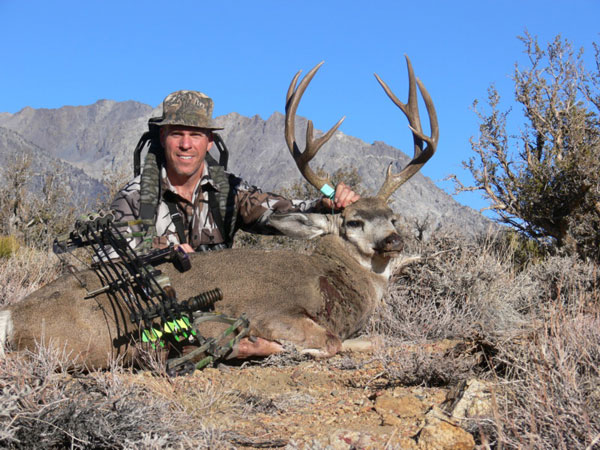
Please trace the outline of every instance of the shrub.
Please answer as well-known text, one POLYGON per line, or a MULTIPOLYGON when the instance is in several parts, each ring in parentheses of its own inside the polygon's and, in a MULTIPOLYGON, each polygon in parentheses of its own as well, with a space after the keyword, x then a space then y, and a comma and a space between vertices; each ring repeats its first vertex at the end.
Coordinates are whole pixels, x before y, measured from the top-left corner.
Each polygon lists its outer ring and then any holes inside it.
POLYGON ((540 257, 524 258, 524 264, 514 264, 524 249, 502 235, 467 241, 459 236, 439 233, 429 241, 421 243, 422 262, 409 266, 390 288, 386 300, 370 324, 370 331, 383 334, 394 346, 382 350, 376 356, 385 362, 387 379, 392 383, 438 385, 452 385, 466 378, 478 376, 495 382, 494 415, 471 423, 470 429, 480 429, 482 442, 492 443, 494 448, 595 448, 600 438, 600 370, 600 271, 596 263, 581 261, 576 255, 540 257), (452 351, 429 351, 441 338, 464 342, 453 347, 452 351))
POLYGON ((524 126, 517 132, 507 130, 509 112, 500 110, 500 95, 494 87, 490 87, 488 95, 489 113, 481 111, 476 101, 474 106, 481 123, 479 136, 470 141, 475 156, 463 163, 475 179, 474 186, 464 186, 457 181, 458 190, 480 190, 490 203, 488 208, 494 211, 498 220, 532 238, 565 251, 600 260, 600 51, 596 45, 596 71, 590 71, 585 69, 582 50, 576 53, 569 42, 558 36, 543 50, 535 37, 527 34, 522 38, 529 66, 516 66, 514 71, 515 99, 523 108, 524 126))
POLYGON ((56 255, 48 252, 25 247, 21 247, 9 257, 5 258, 0 258, 0 279, 3 281, 0 284, 0 306, 16 302, 35 290, 58 277, 61 272, 61 264, 56 255))
POLYGON ((7 258, 11 256, 19 249, 21 245, 19 241, 13 236, 0 236, 0 258, 7 258))
MULTIPOLYGON (((110 372, 98 372, 86 375, 79 372, 68 374, 55 372, 64 369, 69 356, 47 347, 24 358, 12 358, 5 360, 0 365, 0 447, 17 449, 92 448, 121 449, 203 448, 220 449, 233 447, 226 441, 224 432, 194 420, 173 400, 134 381, 131 375, 114 366, 110 372)), ((161 380, 168 386, 167 380, 161 380)))
POLYGON ((57 235, 70 231, 76 217, 76 209, 70 202, 71 195, 62 181, 63 173, 60 167, 49 170, 41 180, 37 180, 36 176, 31 167, 31 160, 27 155, 20 157, 16 157, 3 171, 4 182, 0 188, 0 234, 4 235, 13 236, 28 246, 40 249, 47 249, 57 235), (42 184, 40 188, 36 190, 36 183, 42 184))
POLYGON ((414 341, 437 339, 472 339, 477 336, 498 337, 510 334, 521 328, 525 318, 518 312, 526 303, 536 287, 527 277, 517 272, 510 263, 511 253, 505 248, 501 251, 498 236, 491 236, 480 242, 454 234, 440 232, 420 246, 422 261, 407 267, 390 287, 385 303, 371 321, 371 330, 401 339, 414 341))

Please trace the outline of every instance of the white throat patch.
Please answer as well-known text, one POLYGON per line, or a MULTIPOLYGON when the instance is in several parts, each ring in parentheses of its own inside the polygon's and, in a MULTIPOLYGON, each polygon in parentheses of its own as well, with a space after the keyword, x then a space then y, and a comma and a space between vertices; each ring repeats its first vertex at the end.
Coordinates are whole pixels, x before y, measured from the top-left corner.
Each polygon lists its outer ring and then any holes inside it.
POLYGON ((0 357, 3 357, 5 352, 5 346, 12 336, 13 330, 13 324, 10 310, 5 310, 0 312, 0 357))

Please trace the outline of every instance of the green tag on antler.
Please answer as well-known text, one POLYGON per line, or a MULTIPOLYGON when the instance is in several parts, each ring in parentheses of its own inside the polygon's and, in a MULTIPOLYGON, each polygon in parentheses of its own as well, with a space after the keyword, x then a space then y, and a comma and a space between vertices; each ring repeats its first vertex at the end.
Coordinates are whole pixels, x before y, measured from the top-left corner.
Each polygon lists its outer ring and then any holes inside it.
POLYGON ((322 186, 320 190, 323 194, 323 195, 331 199, 335 198, 334 197, 335 191, 334 187, 333 189, 329 184, 324 184, 323 187, 322 186))

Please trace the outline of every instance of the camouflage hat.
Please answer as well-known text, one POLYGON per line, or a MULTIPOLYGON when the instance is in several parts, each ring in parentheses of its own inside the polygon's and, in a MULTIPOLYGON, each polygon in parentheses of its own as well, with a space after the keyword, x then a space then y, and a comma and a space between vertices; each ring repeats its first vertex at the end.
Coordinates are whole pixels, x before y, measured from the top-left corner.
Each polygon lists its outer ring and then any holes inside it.
POLYGON ((170 94, 163 100, 163 112, 162 116, 149 119, 149 125, 163 126, 164 125, 180 125, 207 129, 216 130, 221 130, 224 128, 216 126, 212 118, 213 106, 213 102, 211 98, 200 92, 195 91, 181 90, 170 94))

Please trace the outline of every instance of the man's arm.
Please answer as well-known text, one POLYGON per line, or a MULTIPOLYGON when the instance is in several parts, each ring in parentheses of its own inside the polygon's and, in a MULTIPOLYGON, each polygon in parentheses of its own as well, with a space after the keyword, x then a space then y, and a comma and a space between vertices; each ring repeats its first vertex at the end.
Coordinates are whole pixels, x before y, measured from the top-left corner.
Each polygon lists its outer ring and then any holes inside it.
MULTIPOLYGON (((140 186, 139 177, 130 182, 121 190, 117 193, 110 206, 115 218, 113 222, 130 222, 139 218, 140 198, 140 186)), ((119 231, 124 234, 129 234, 141 231, 140 225, 128 225, 123 227, 119 227, 119 231)), ((135 250, 141 242, 141 238, 136 238, 132 237, 127 239, 130 247, 135 250)), ((105 250, 108 258, 112 259, 119 258, 114 250, 107 246, 105 250)))
POLYGON ((321 198, 310 200, 291 200, 276 194, 265 192, 256 187, 249 185, 240 179, 236 177, 236 200, 244 231, 261 234, 279 234, 278 231, 266 225, 269 216, 275 212, 285 213, 290 212, 323 213, 330 212, 334 209, 341 209, 361 198, 346 185, 341 183, 337 186, 333 202, 327 198, 321 198))
POLYGON ((139 218, 139 212, 141 196, 140 195, 140 186, 139 179, 137 178, 129 183, 121 190, 117 193, 110 206, 114 213, 116 222, 127 222, 135 220, 139 218))

